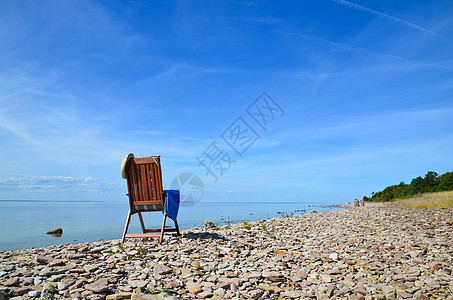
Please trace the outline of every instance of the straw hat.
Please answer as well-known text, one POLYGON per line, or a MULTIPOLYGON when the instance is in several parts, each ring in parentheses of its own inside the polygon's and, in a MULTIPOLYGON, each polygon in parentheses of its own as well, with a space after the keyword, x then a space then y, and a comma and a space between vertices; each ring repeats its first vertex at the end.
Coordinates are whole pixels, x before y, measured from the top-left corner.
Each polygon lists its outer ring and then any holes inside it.
POLYGON ((134 158, 134 154, 132 153, 130 153, 124 157, 121 163, 121 176, 125 179, 127 178, 126 174, 126 170, 125 169, 127 164, 129 160, 134 158))

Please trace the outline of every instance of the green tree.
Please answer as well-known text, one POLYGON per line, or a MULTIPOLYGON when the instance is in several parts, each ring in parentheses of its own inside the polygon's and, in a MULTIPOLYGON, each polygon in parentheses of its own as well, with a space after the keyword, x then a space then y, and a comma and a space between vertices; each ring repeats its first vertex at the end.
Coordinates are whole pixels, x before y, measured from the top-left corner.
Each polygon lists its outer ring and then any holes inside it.
POLYGON ((368 199, 372 201, 389 201, 396 198, 405 198, 424 193, 429 192, 446 191, 453 190, 453 172, 448 172, 440 176, 437 172, 432 171, 428 171, 423 178, 419 176, 413 179, 410 184, 407 184, 402 181, 397 185, 388 186, 381 191, 377 192, 372 192, 371 198, 364 196, 364 199, 368 199))
POLYGON ((453 190, 453 172, 448 172, 438 177, 437 182, 437 191, 448 191, 453 190))
POLYGON ((419 194, 422 192, 423 186, 423 178, 420 176, 418 176, 418 177, 412 180, 410 186, 410 194, 414 195, 419 194))
POLYGON ((436 181, 439 175, 436 172, 432 171, 428 171, 423 180, 423 193, 428 192, 434 192, 436 189, 437 182, 436 181))

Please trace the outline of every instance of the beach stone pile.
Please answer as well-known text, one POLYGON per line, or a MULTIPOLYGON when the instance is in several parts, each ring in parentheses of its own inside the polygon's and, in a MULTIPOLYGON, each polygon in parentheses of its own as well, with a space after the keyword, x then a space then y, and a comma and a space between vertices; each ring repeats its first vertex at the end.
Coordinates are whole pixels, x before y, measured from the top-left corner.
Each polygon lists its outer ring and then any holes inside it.
POLYGON ((402 208, 394 203, 369 203, 359 207, 352 205, 344 209, 322 213, 311 212, 307 214, 217 227, 209 222, 203 227, 184 231, 181 237, 167 235, 162 245, 155 241, 129 240, 124 244, 119 244, 118 240, 63 245, 32 249, 0 252, 0 300, 44 299, 48 300, 69 299, 112 300, 135 299, 296 299, 453 299, 453 241, 452 237, 453 209, 431 209, 411 210, 402 208))

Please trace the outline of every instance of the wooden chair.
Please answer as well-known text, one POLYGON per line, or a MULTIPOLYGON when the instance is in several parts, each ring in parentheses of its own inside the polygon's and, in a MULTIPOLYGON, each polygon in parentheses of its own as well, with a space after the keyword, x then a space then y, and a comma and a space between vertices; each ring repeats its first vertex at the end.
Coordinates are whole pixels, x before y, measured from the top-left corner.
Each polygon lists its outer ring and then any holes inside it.
POLYGON ((163 241, 164 232, 175 232, 180 235, 178 224, 174 219, 175 228, 165 228, 166 220, 167 216, 164 211, 165 193, 162 186, 162 178, 160 162, 160 156, 153 157, 133 158, 127 161, 125 168, 126 177, 127 181, 129 202, 130 206, 121 242, 123 244, 126 238, 159 238, 159 242, 163 241), (163 220, 161 229, 146 229, 141 212, 163 212, 163 220), (131 216, 135 214, 138 214, 143 234, 127 234, 131 216))

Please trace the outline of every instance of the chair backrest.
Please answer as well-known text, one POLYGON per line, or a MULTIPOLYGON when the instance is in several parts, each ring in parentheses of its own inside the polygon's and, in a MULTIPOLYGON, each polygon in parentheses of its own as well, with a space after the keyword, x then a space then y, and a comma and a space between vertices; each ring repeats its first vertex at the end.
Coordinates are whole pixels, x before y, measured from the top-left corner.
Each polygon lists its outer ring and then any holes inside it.
POLYGON ((164 203, 164 195, 162 183, 162 177, 160 163, 160 156, 136 158, 129 161, 126 167, 126 172, 128 189, 128 193, 131 210, 162 211, 164 203))

